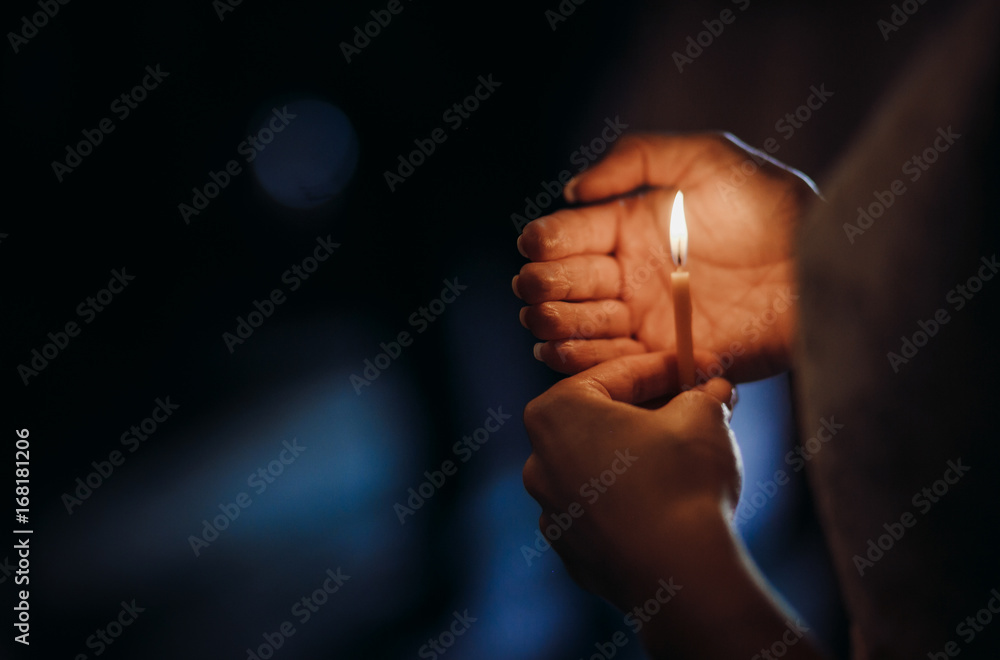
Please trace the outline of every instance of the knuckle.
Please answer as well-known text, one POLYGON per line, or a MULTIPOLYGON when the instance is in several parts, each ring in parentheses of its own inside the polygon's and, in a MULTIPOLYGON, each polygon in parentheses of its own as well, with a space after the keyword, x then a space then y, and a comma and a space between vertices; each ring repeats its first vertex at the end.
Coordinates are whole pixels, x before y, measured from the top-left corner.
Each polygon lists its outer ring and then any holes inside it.
POLYGON ((625 133, 619 140, 614 149, 619 152, 635 151, 640 152, 644 149, 652 135, 645 133, 625 133))
POLYGON ((545 431, 553 425, 558 423, 559 411, 564 405, 565 399, 564 388, 560 385, 565 381, 560 381, 537 397, 526 404, 523 415, 524 422, 533 446, 538 445, 543 439, 545 431))
POLYGON ((593 365, 599 363, 601 360, 600 352, 596 343, 588 341, 581 343, 580 349, 578 352, 578 357, 582 364, 593 365))
POLYGON ((561 422, 566 419, 566 411, 575 407, 578 402, 578 394, 575 388, 567 378, 556 383, 539 398, 545 397, 544 406, 542 412, 544 421, 554 426, 561 426, 561 422))
POLYGON ((655 150, 647 135, 636 135, 631 140, 625 141, 621 144, 621 152, 627 158, 637 161, 642 164, 644 172, 644 178, 648 178, 648 174, 649 168, 648 164, 654 155, 655 150))
POLYGON ((539 424, 544 412, 545 404, 542 400, 544 394, 528 402, 525 406, 523 413, 523 419, 525 426, 530 434, 539 424))
POLYGON ((587 342, 576 340, 568 340, 557 343, 556 347, 556 354, 559 359, 553 364, 549 364, 555 369, 563 373, 575 374, 593 365, 580 353, 585 350, 587 342))
POLYGON ((531 252, 533 247, 537 247, 538 242, 541 229, 537 220, 533 220, 523 227, 521 235, 523 245, 527 251, 531 252))
POLYGON ((573 286, 573 278, 569 268, 563 262, 558 262, 549 277, 548 286, 550 292, 554 297, 561 298, 565 298, 569 296, 573 286))
POLYGON ((556 224, 554 227, 545 232, 545 234, 540 236, 536 243, 541 260, 549 259, 560 252, 566 241, 566 236, 560 224, 556 224))
POLYGON ((547 287, 546 282, 546 268, 543 264, 529 263, 522 266, 518 283, 518 288, 523 300, 529 304, 536 304, 544 300, 546 296, 545 291, 547 287))
POLYGON ((544 302, 537 306, 537 313, 540 329, 548 333, 547 339, 558 339, 567 336, 566 331, 566 322, 560 306, 552 302, 544 302))

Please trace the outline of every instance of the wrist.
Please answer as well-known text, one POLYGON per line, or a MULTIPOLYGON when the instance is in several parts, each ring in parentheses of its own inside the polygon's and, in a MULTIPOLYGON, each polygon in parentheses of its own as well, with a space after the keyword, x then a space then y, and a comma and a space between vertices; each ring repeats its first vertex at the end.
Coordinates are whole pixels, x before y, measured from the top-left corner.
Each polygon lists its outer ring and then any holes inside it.
POLYGON ((729 504, 705 498, 681 506, 663 516, 637 556, 626 612, 639 610, 648 616, 638 634, 649 655, 654 658, 717 658, 750 657, 788 635, 790 629, 797 635, 795 648, 789 647, 788 658, 820 658, 809 641, 803 638, 805 628, 790 618, 771 597, 769 591, 725 513, 729 504), (674 591, 669 603, 660 607, 649 601, 659 599, 674 591))
POLYGON ((659 589, 659 580, 678 581, 681 575, 690 583, 701 583, 701 573, 711 570, 713 561, 721 558, 733 541, 731 528, 724 512, 725 505, 716 498, 705 497, 686 501, 664 512, 655 521, 650 521, 643 532, 641 542, 629 541, 629 554, 621 563, 627 570, 620 583, 629 587, 621 596, 623 608, 631 609, 646 602, 659 589))

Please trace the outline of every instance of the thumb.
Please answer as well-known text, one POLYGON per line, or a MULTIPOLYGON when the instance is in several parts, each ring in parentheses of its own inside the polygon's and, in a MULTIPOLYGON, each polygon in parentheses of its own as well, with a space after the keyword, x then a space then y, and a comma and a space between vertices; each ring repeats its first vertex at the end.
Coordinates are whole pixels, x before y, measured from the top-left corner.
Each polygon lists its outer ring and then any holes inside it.
POLYGON ((603 362, 557 383, 551 389, 595 395, 605 399, 632 404, 637 404, 651 400, 679 390, 676 380, 676 356, 665 352, 657 352, 623 356, 603 362))
POLYGON ((664 135, 650 134, 626 135, 616 144, 605 158, 567 183, 564 194, 568 202, 591 202, 627 193, 644 186, 659 187, 692 187, 716 174, 721 159, 736 159, 735 151, 731 142, 721 135, 706 133, 694 135, 664 135))

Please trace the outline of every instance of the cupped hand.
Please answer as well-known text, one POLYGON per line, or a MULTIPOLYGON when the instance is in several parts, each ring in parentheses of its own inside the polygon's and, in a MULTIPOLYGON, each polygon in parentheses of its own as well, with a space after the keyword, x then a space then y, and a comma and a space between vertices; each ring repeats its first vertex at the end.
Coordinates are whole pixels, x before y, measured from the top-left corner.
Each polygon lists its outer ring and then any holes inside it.
POLYGON ((590 204, 563 210, 526 224, 517 248, 530 259, 513 281, 514 292, 529 305, 521 310, 521 322, 545 343, 537 345, 535 356, 557 371, 573 374, 620 355, 676 350, 670 278, 676 267, 671 259, 668 226, 675 191, 682 190, 689 235, 688 269, 690 276, 696 362, 703 377, 722 374, 735 381, 755 380, 788 370, 795 329, 797 292, 793 248, 796 229, 806 207, 818 197, 815 187, 805 176, 723 134, 626 136, 605 159, 569 183, 564 193, 568 201, 590 204))

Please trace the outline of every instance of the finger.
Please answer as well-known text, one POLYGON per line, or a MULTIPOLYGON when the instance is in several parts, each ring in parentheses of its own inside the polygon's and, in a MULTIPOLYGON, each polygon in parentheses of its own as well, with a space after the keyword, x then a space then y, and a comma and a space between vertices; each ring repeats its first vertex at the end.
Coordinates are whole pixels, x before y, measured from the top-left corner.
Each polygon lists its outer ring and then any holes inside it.
POLYGON ((727 423, 730 418, 731 410, 728 405, 729 398, 728 394, 721 394, 725 389, 731 390, 731 384, 718 385, 718 391, 711 392, 704 390, 703 386, 682 392, 668 401, 665 405, 657 410, 669 415, 679 423, 677 430, 685 435, 696 436, 706 430, 706 424, 727 423), (720 395, 725 401, 719 400, 720 395))
MULTIPOLYGON (((675 397, 656 412, 663 415, 665 420, 669 419, 677 436, 696 440, 710 451, 720 451, 731 460, 735 460, 734 466, 738 474, 742 473, 740 449, 730 426, 732 397, 733 389, 731 383, 722 379, 714 379, 705 385, 682 393, 675 397)), ((727 494, 733 504, 739 500, 739 483, 734 483, 727 494)))
MULTIPOLYGON (((726 378, 721 378, 717 375, 707 375, 719 367, 713 353, 699 349, 695 349, 694 360, 697 376, 696 380, 698 384, 693 387, 682 386, 681 390, 689 389, 709 394, 723 403, 728 404, 730 412, 736 405, 739 396, 734 385, 730 386, 727 378, 732 378, 728 372, 719 372, 724 373, 726 378), (717 380, 722 383, 712 383, 717 380), (725 389, 731 386, 731 390, 725 389)), ((660 408, 666 405, 676 396, 678 392, 671 392, 662 396, 644 402, 640 404, 643 408, 655 409, 660 408)), ((681 378, 675 374, 679 383, 681 378)))
POLYGON ((586 339, 598 339, 620 337, 626 337, 631 334, 630 321, 631 315, 628 307, 621 300, 609 300, 574 303, 556 301, 523 308, 521 316, 522 322, 538 339, 550 341, 573 338, 586 339))
POLYGON ((617 203, 610 203, 591 207, 561 210, 528 223, 516 242, 521 253, 535 261, 549 261, 577 254, 609 254, 615 250, 619 222, 625 207, 617 203))
POLYGON ((725 378, 716 377, 711 379, 707 382, 694 388, 705 392, 711 395, 722 403, 727 404, 731 408, 735 407, 738 400, 738 394, 735 386, 725 378))
POLYGON ((538 338, 547 341, 558 339, 605 339, 613 337, 626 337, 632 334, 630 319, 632 315, 625 303, 619 300, 604 300, 591 302, 573 303, 559 301, 547 302, 529 307, 525 307, 520 321, 538 338))
POLYGON ((566 374, 576 374, 608 360, 624 356, 646 353, 647 349, 642 343, 630 338, 621 337, 612 339, 575 339, 535 344, 534 353, 536 358, 555 371, 566 374))
POLYGON ((632 314, 627 305, 619 300, 607 300, 572 303, 557 300, 523 308, 521 316, 522 324, 541 340, 550 341, 561 339, 585 340, 590 339, 611 339, 617 337, 627 337, 632 334, 631 321, 632 314))
MULTIPOLYGON (((680 390, 693 389, 701 391, 699 387, 705 385, 705 383, 713 378, 723 374, 728 375, 728 372, 721 371, 717 374, 712 374, 713 370, 719 369, 717 357, 714 353, 701 349, 695 349, 694 353, 696 372, 696 380, 697 386, 693 387, 681 386, 680 390)), ((660 409, 677 395, 677 391, 671 391, 661 396, 636 404, 648 409, 660 409)), ((674 378, 680 383, 679 374, 674 373, 674 378)))
POLYGON ((707 382, 694 388, 696 390, 702 391, 710 395, 720 402, 726 405, 730 415, 738 400, 738 394, 734 385, 728 381, 722 378, 713 378, 707 382))
POLYGON ((551 390, 562 389, 627 403, 636 404, 679 390, 676 365, 676 356, 665 352, 657 352, 623 356, 605 361, 560 382, 553 386, 551 390))
POLYGON ((563 192, 569 202, 591 202, 627 193, 643 186, 668 187, 693 187, 706 180, 718 171, 720 164, 726 165, 731 160, 739 160, 738 153, 732 143, 722 134, 703 133, 690 135, 671 135, 641 134, 624 136, 605 158, 569 182, 563 192))
POLYGON ((520 270, 517 287, 520 296, 526 303, 533 304, 555 300, 587 300, 618 297, 621 286, 621 273, 617 262, 614 258, 604 255, 576 255, 553 261, 526 263, 520 270))

